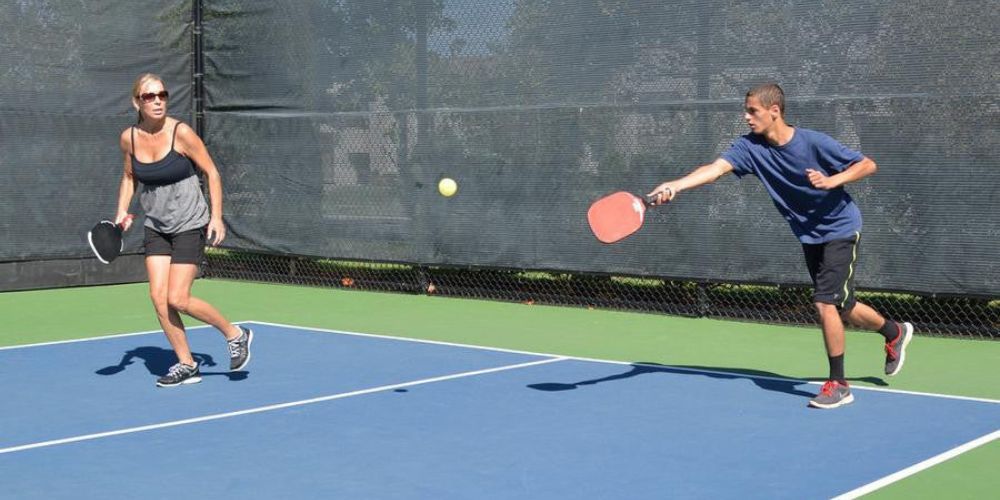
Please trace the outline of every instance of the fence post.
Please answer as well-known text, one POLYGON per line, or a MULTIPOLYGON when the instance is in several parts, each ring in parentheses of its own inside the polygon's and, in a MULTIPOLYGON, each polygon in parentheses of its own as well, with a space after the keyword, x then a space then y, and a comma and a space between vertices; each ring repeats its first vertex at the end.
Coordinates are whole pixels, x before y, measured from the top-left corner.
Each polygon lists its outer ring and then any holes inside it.
POLYGON ((193 121, 195 130, 199 137, 204 138, 204 84, 203 80, 204 72, 203 45, 203 0, 192 0, 192 87, 193 121))
POLYGON ((708 286, 706 283, 699 282, 697 285, 697 301, 698 317, 707 317, 711 309, 711 302, 709 298, 707 290, 708 286))

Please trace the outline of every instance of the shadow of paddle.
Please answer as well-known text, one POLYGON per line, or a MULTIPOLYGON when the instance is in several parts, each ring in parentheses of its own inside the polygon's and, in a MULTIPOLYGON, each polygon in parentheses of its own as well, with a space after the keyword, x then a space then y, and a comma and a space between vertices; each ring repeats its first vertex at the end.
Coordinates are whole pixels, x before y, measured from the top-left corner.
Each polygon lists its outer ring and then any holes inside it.
MULTIPOLYGON (((116 365, 106 366, 95 371, 97 375, 108 376, 118 374, 125 370, 127 366, 135 364, 137 360, 141 360, 147 371, 152 375, 159 377, 166 374, 171 366, 177 362, 177 357, 174 351, 152 346, 143 346, 126 351, 116 365)), ((201 376, 225 375, 232 381, 245 380, 248 376, 248 371, 228 372, 206 372, 203 368, 216 366, 217 364, 211 355, 193 352, 192 356, 202 369, 201 376)))
MULTIPOLYGON (((669 366, 656 363, 641 362, 630 365, 628 371, 618 374, 570 383, 544 383, 530 384, 526 387, 536 390, 550 392, 574 390, 582 386, 593 385, 627 379, 638 376, 656 374, 696 375, 719 379, 748 379, 763 390, 779 392, 797 396, 811 398, 816 395, 818 389, 808 392, 798 388, 812 381, 825 381, 825 378, 796 379, 770 372, 750 369, 718 367, 692 366, 669 366)), ((876 377, 848 378, 849 381, 858 381, 880 386, 888 385, 883 379, 876 377)))

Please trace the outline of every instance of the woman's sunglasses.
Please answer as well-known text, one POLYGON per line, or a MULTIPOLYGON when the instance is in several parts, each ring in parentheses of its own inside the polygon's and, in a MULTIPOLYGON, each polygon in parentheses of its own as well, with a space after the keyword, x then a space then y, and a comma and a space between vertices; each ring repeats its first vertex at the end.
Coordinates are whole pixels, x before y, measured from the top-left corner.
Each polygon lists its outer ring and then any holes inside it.
POLYGON ((157 93, 152 93, 152 92, 140 94, 138 97, 145 103, 149 103, 153 102, 155 98, 159 98, 163 102, 167 101, 169 97, 169 93, 167 90, 163 90, 157 93))

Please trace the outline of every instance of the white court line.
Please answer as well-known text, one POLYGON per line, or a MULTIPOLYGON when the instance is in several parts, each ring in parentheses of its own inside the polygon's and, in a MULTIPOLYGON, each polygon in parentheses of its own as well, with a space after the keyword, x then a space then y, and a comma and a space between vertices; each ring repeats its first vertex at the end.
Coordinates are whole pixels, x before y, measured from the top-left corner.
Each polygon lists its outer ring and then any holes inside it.
POLYGON ((121 435, 179 426, 252 414, 272 411, 379 392, 455 379, 528 367, 562 361, 567 358, 556 357, 541 360, 459 373, 388 385, 308 399, 265 406, 243 410, 142 426, 28 444, 5 448, 0 448, 0 454, 13 453, 28 450, 121 435))
MULTIPOLYGON (((28 344, 0 347, 0 351, 5 350, 11 350, 25 348, 47 346, 90 341, 102 340, 127 337, 153 334, 158 333, 163 333, 163 330, 149 330, 151 331, 134 332, 108 335, 75 339, 28 344)), ((213 328, 208 325, 196 325, 198 326, 185 327, 186 330, 213 328)))
MULTIPOLYGON (((30 449, 175 426, 285 408, 426 383, 566 360, 573 360, 609 364, 663 368, 689 372, 785 382, 796 382, 814 384, 822 383, 805 380, 764 376, 692 368, 567 356, 439 341, 327 329, 258 321, 242 321, 241 323, 251 323, 299 330, 420 343, 546 357, 550 359, 411 382, 259 408, 114 431, 1 449, 0 454, 9 453, 30 449)), ((856 498, 908 477, 956 456, 1000 438, 1000 430, 991 433, 839 496, 837 498, 856 498)), ((856 389, 930 397, 1000 404, 1000 400, 880 388, 857 386, 856 389)), ((158 333, 162 331, 150 331, 27 345, 13 346, 0 349, 14 349, 158 333)), ((206 325, 193 328, 206 328, 206 325)))
MULTIPOLYGON (((639 366, 669 369, 688 372, 783 382, 794 382, 821 385, 825 381, 811 381, 799 379, 754 375, 735 372, 729 372, 676 366, 568 356, 557 354, 508 349, 467 344, 385 335, 355 332, 251 320, 244 320, 233 324, 251 323, 299 330, 411 342, 436 345, 546 357, 558 357, 571 360, 620 365, 639 366)), ((1000 404, 1000 400, 985 398, 874 387, 853 385, 851 389, 967 401, 1000 404)), ((96 340, 100 340, 157 333, 162 333, 162 330, 120 334, 97 337, 3 347, 0 350, 7 350, 96 340)), ((188 329, 209 328, 208 324, 188 328, 188 329)))
MULTIPOLYGON (((922 471, 1000 437, 1000 430, 960 446, 844 494, 836 498, 854 498, 869 493, 922 471)), ((419 339, 324 329, 256 321, 248 322, 259 324, 301 330, 422 343, 539 356, 554 356, 550 354, 540 353, 419 339)), ((636 363, 567 356, 562 359, 610 364, 662 368, 697 373, 786 382, 802 382, 816 385, 823 383, 798 379, 751 375, 702 369, 686 368, 663 365, 636 363)), ((1000 400, 890 389, 867 387, 854 387, 859 389, 882 392, 1000 404, 1000 400)))
MULTIPOLYGON (((561 357, 570 360, 609 364, 668 369, 687 372, 783 382, 794 382, 821 385, 826 381, 815 381, 778 377, 753 375, 736 372, 730 372, 665 365, 569 356, 558 354, 545 353, 499 348, 431 340, 327 329, 258 321, 252 321, 248 320, 241 323, 249 323, 316 332, 331 333, 354 336, 403 341, 490 351, 545 357, 561 357)), ((974 397, 874 387, 852 385, 851 389, 930 397, 978 402, 1000 404, 1000 400, 974 397)))
POLYGON ((835 497, 834 500, 849 499, 854 499, 867 494, 908 477, 973 449, 984 445, 1000 438, 1000 429, 991 433, 959 446, 870 483, 835 497))

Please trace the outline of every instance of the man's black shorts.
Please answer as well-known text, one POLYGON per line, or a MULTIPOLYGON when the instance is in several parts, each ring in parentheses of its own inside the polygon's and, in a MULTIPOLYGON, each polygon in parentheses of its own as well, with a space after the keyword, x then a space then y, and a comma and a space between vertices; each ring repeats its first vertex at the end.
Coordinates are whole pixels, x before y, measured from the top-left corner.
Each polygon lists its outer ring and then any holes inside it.
POLYGON ((844 239, 833 240, 822 244, 802 244, 807 266, 814 285, 813 301, 817 302, 835 305, 840 311, 850 311, 856 303, 854 284, 854 276, 856 269, 860 238, 860 232, 854 236, 844 239))
POLYGON ((162 233, 145 226, 144 235, 145 256, 160 255, 171 255, 171 264, 191 264, 200 265, 204 259, 204 250, 206 239, 205 227, 172 234, 162 233))

